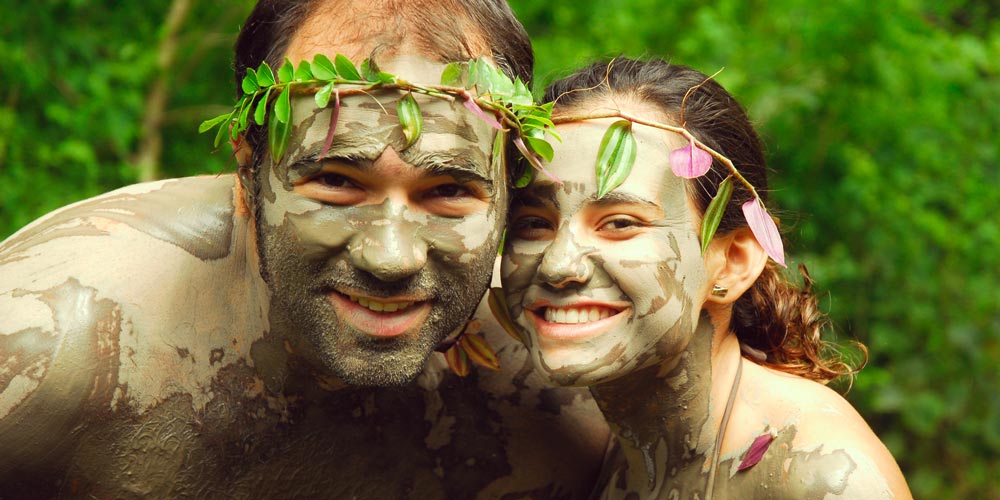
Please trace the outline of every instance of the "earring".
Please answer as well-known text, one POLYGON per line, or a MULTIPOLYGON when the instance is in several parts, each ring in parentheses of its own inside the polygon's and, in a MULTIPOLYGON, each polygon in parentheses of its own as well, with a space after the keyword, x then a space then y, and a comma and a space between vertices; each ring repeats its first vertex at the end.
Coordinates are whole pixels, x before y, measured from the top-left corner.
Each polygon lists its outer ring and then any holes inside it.
POLYGON ((711 291, 711 295, 719 297, 725 297, 728 293, 729 289, 725 287, 715 284, 711 291))

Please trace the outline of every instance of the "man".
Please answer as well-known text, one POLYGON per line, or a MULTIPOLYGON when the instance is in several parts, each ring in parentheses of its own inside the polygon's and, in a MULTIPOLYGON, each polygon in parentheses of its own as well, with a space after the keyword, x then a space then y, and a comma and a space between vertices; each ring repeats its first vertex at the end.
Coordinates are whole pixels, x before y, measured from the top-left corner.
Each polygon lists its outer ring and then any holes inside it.
MULTIPOLYGON (((463 326, 486 288, 506 214, 507 186, 504 161, 492 161, 493 131, 460 105, 423 98, 424 133, 407 148, 397 118, 381 109, 395 109, 399 92, 344 98, 334 142, 322 156, 330 109, 317 109, 310 98, 293 98, 294 125, 288 150, 279 162, 272 162, 262 130, 250 129, 237 151, 240 175, 181 179, 128 187, 48 214, 0 245, 0 497, 488 498, 574 498, 588 495, 608 433, 587 393, 541 387, 522 348, 489 322, 482 329, 500 356, 502 370, 456 378, 433 349, 449 333, 463 326)), ((506 5, 491 0, 379 2, 265 0, 259 3, 244 26, 237 47, 237 83, 248 66, 341 53, 356 61, 375 53, 383 70, 416 82, 436 83, 444 62, 486 56, 526 80, 531 70, 530 44, 506 5)))

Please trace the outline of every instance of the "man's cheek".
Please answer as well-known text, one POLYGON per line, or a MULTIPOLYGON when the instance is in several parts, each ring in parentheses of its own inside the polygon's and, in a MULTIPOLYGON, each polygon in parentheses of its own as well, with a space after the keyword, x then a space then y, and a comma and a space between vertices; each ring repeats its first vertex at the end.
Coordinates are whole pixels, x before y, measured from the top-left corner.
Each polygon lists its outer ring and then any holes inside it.
POLYGON ((487 253, 492 253, 499 243, 501 229, 498 219, 493 215, 482 214, 480 215, 466 216, 459 220, 453 219, 440 220, 427 225, 428 229, 425 234, 430 247, 448 256, 449 260, 459 264, 467 264, 480 259, 487 253))

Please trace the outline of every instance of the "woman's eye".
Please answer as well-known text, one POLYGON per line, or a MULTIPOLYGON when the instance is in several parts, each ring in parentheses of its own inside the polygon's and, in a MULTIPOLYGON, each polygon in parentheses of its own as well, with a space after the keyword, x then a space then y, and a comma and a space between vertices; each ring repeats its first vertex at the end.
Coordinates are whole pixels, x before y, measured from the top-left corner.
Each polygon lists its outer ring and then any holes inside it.
POLYGON ((536 216, 525 216, 515 220, 511 227, 514 236, 523 239, 542 239, 554 229, 552 224, 544 218, 536 216))
POLYGON ((600 230, 607 231, 620 231, 643 226, 642 222, 633 218, 627 217, 619 217, 604 221, 600 226, 600 230))

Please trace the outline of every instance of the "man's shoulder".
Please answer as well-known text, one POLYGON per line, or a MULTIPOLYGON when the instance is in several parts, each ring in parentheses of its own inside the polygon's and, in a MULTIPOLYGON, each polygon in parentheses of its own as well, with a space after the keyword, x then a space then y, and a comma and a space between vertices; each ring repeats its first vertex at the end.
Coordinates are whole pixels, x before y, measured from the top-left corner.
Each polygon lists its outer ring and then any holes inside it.
POLYGON ((156 239, 201 258, 219 258, 226 254, 232 234, 234 215, 233 189, 234 185, 232 176, 203 176, 159 181, 128 186, 60 208, 36 220, 0 243, 0 266, 24 260, 43 252, 57 252, 67 247, 66 243, 76 244, 97 241, 110 252, 121 251, 115 245, 127 245, 146 238, 156 239))

